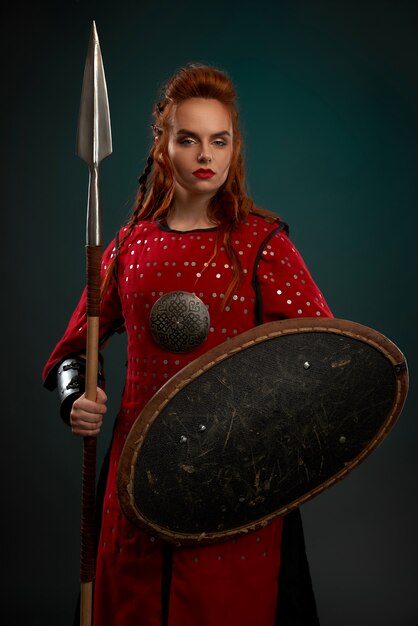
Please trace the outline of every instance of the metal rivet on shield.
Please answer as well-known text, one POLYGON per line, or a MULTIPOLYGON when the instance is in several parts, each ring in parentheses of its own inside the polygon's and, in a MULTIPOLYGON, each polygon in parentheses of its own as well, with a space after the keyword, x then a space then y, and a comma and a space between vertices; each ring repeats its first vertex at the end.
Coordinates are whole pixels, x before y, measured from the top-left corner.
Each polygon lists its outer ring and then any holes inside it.
POLYGON ((310 368, 310 364, 307 360, 303 365, 304 369, 306 370, 310 368))
POLYGON ((198 431, 200 432, 204 432, 206 430, 206 426, 204 424, 200 424, 198 427, 198 431))
POLYGON ((339 443, 342 444, 346 443, 346 437, 344 436, 340 436, 339 439, 339 443))
POLYGON ((186 443, 187 441, 187 437, 183 435, 180 438, 180 443, 186 443))

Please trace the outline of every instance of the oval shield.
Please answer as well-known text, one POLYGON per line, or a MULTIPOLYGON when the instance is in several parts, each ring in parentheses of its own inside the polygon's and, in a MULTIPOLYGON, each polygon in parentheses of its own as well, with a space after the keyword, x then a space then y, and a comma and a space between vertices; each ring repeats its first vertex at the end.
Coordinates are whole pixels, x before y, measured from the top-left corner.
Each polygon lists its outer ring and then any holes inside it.
POLYGON ((279 321, 258 326, 214 348, 178 372, 145 406, 128 435, 118 469, 118 497, 123 512, 134 524, 168 541, 181 545, 222 541, 262 526, 309 500, 345 477, 369 455, 386 436, 402 410, 408 389, 408 373, 404 355, 390 340, 376 331, 360 324, 345 320, 305 318, 279 321))

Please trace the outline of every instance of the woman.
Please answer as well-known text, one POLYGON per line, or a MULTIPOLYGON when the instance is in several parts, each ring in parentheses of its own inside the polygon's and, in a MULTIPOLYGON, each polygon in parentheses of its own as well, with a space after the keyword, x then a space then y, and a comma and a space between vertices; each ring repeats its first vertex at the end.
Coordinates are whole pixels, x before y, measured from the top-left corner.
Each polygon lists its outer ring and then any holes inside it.
MULTIPOLYGON (((234 87, 225 73, 211 67, 192 65, 180 70, 167 84, 163 100, 155 107, 154 139, 131 218, 104 253, 102 263, 102 295, 100 332, 103 344, 123 322, 128 336, 128 364, 125 388, 111 446, 98 549, 95 586, 94 626, 197 626, 236 626, 311 625, 318 624, 298 513, 278 519, 261 530, 235 540, 208 546, 174 548, 136 528, 120 513, 116 493, 116 470, 125 439, 139 411, 160 387, 182 367, 212 347, 260 323, 290 317, 332 316, 297 250, 287 236, 287 227, 272 213, 257 209, 245 192, 243 162, 234 87), (161 296, 176 290, 192 293, 206 305, 211 319, 207 339, 188 353, 160 343, 148 324, 151 310, 161 296)), ((65 357, 83 353, 86 337, 85 298, 84 294, 63 335, 44 368, 45 386, 54 389, 57 370, 65 357)), ((74 435, 98 435, 106 408, 106 394, 98 387, 96 402, 89 401, 82 395, 72 403, 69 420, 74 435)))

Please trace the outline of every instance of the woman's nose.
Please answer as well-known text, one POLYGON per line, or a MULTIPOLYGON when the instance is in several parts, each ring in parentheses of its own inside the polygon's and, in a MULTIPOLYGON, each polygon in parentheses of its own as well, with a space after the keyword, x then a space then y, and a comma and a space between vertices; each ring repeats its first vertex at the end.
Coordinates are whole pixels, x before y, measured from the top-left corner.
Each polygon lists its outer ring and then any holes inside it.
POLYGON ((212 157, 209 151, 203 151, 198 155, 197 159, 199 163, 207 163, 212 161, 212 157))

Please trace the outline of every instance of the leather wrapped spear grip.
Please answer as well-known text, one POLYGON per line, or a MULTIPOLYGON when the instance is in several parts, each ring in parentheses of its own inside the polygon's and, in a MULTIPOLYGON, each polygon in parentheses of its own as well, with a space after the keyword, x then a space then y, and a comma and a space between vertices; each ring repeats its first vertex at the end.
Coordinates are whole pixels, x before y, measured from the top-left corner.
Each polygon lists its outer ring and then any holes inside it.
POLYGON ((81 532, 80 561, 80 579, 81 583, 90 583, 94 580, 95 572, 95 526, 96 504, 96 489, 95 485, 96 473, 96 437, 83 437, 83 444, 82 497, 81 532))
POLYGON ((88 287, 87 292, 87 298, 86 311, 88 317, 99 317, 100 313, 100 273, 102 250, 102 246, 91 246, 86 246, 87 282, 88 287))

